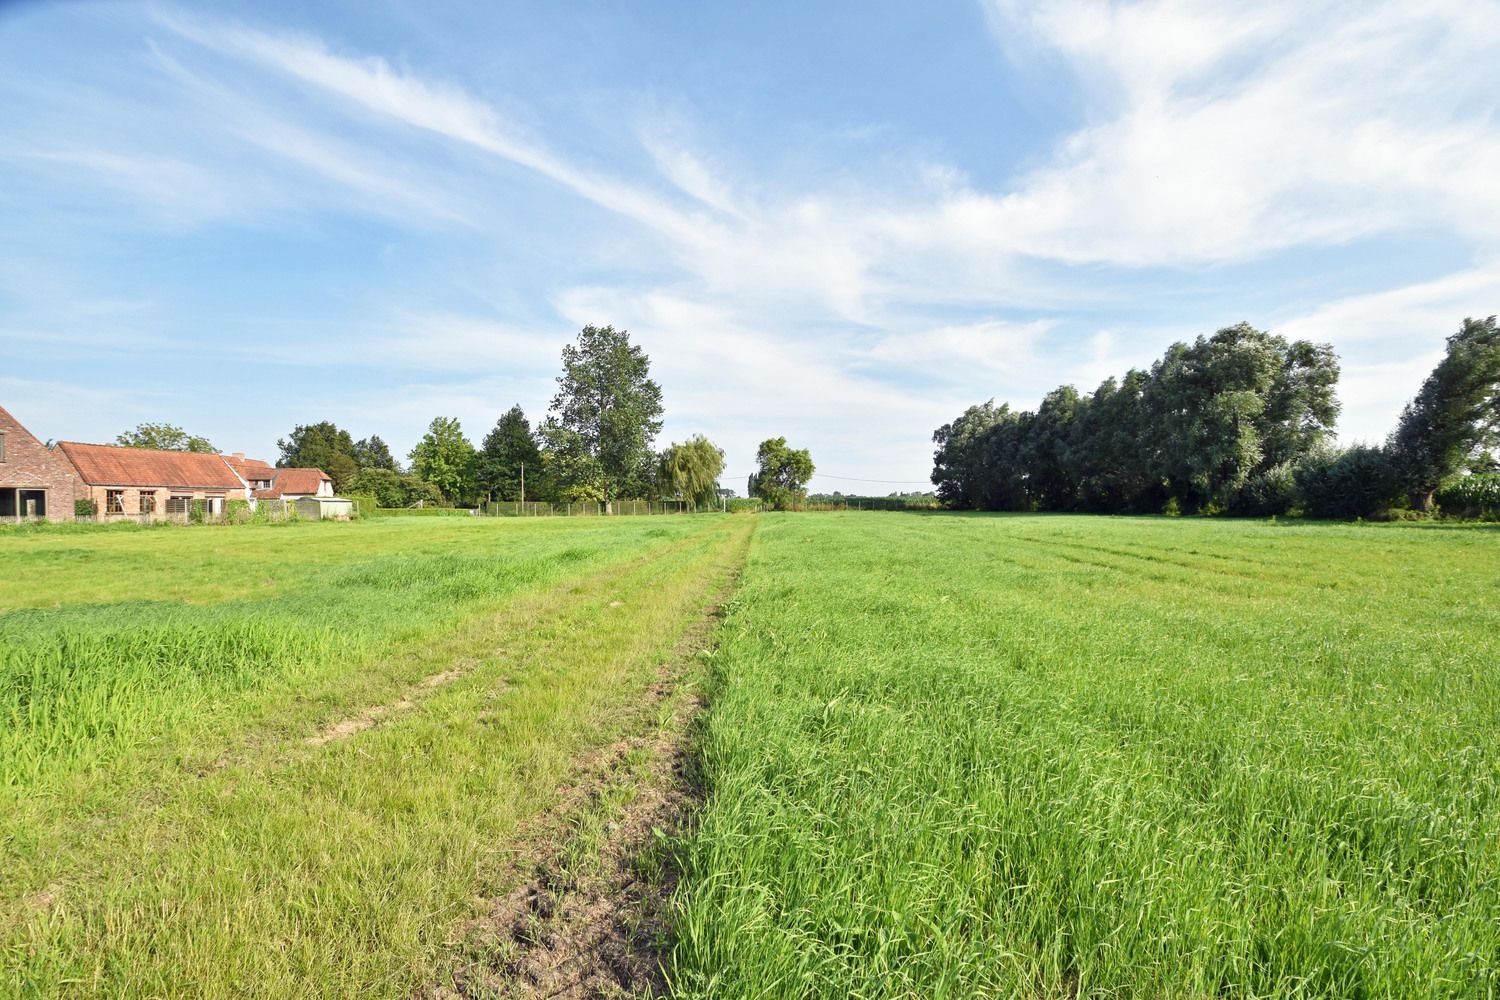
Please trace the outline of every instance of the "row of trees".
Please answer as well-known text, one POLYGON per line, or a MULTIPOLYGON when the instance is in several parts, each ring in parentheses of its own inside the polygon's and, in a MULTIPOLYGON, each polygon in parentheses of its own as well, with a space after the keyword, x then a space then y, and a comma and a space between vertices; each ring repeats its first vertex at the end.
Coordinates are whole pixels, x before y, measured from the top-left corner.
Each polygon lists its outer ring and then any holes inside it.
MULTIPOLYGON (((456 418, 436 417, 408 456, 410 466, 404 469, 379 435, 360 439, 329 421, 297 426, 279 442, 278 468, 317 467, 329 474, 337 493, 373 496, 384 507, 412 506, 418 503, 468 505, 484 500, 610 503, 617 499, 677 499, 703 506, 717 502, 725 452, 700 434, 656 452, 653 445, 662 425, 662 391, 650 375, 650 359, 623 331, 589 325, 562 351, 562 373, 547 415, 535 428, 518 404, 502 415, 476 448, 456 418)), ((807 451, 788 448, 784 437, 764 441, 758 453, 758 472, 750 477, 751 494, 776 507, 791 507, 803 498, 814 467, 807 451)), ((170 425, 146 424, 118 438, 121 445, 214 452, 212 444, 170 425)))
POLYGON ((1243 324, 1172 347, 1147 371, 1132 370, 1084 395, 1065 385, 1048 394, 1036 411, 1014 411, 993 401, 972 407, 936 431, 933 482, 946 505, 965 509, 1123 512, 1224 512, 1263 516, 1301 508, 1318 517, 1372 516, 1402 502, 1427 511, 1438 488, 1457 475, 1483 465, 1500 419, 1500 332, 1494 318, 1467 321, 1448 341, 1447 352, 1383 447, 1333 448, 1338 361, 1330 345, 1286 340, 1243 324))

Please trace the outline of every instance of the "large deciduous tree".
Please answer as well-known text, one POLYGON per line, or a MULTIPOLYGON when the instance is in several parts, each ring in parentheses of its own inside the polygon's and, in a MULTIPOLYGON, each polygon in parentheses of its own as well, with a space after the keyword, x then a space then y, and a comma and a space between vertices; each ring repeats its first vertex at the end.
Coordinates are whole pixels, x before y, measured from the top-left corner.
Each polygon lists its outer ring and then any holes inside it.
POLYGON ((296 426, 289 437, 278 441, 280 453, 277 466, 283 468, 319 468, 329 475, 337 492, 344 492, 359 468, 355 455, 355 445, 351 435, 331 422, 325 421, 314 424, 296 426))
MULTIPOLYGON (((651 444, 661 428, 662 403, 660 387, 650 377, 650 360, 641 348, 630 344, 627 331, 590 325, 583 328, 575 343, 565 346, 562 353, 563 372, 557 379, 559 389, 551 404, 551 417, 562 429, 575 434, 583 449, 596 461, 601 476, 604 501, 645 491, 652 464, 651 444)), ((576 465, 575 455, 568 462, 576 465)))
POLYGON ((479 490, 493 499, 523 501, 529 498, 522 495, 523 467, 533 478, 526 493, 537 494, 535 486, 540 484, 543 471, 539 446, 522 408, 516 404, 500 418, 484 439, 476 458, 476 477, 479 490))
POLYGON ((414 473, 422 479, 434 485, 448 502, 457 504, 471 501, 474 493, 475 448, 463 434, 460 422, 455 418, 435 417, 421 440, 410 453, 414 473))
POLYGON ((134 429, 117 436, 116 443, 124 447, 200 453, 217 453, 217 449, 204 437, 188 434, 181 427, 165 423, 141 423, 134 429))
POLYGON ((591 452, 580 434, 550 418, 542 423, 540 434, 543 443, 542 456, 543 480, 540 493, 551 501, 570 503, 603 503, 609 497, 607 476, 599 461, 591 452))
POLYGON ((398 463, 381 437, 374 435, 368 438, 362 439, 354 443, 352 456, 360 470, 385 470, 397 473, 401 471, 398 463))
POLYGON ((816 469, 808 451, 789 448, 784 437, 764 440, 758 448, 757 457, 758 470, 749 477, 749 492, 775 509, 790 509, 805 497, 807 484, 816 469))
POLYGON ((934 454, 934 468, 931 475, 939 499, 949 506, 958 509, 980 509, 986 506, 985 493, 989 479, 987 460, 989 435, 994 426, 1009 415, 1009 407, 1005 403, 998 407, 991 401, 970 407, 954 421, 939 428, 932 436, 937 447, 934 454))
POLYGON ((1494 315, 1482 320, 1465 318, 1458 332, 1447 339, 1446 354, 1425 381, 1415 398, 1407 404, 1387 444, 1412 507, 1423 511, 1430 510, 1435 492, 1495 443, 1500 422, 1500 328, 1494 315))
POLYGON ((699 505, 713 505, 717 499, 718 481, 724 466, 724 451, 700 434, 681 444, 673 443, 662 453, 659 464, 659 481, 663 492, 699 505))

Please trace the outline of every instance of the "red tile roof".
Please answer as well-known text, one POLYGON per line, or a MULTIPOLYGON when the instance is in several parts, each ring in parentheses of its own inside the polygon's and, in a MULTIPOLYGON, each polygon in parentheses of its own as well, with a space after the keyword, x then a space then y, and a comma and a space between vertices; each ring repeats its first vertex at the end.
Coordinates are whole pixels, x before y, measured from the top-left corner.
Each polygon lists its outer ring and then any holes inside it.
POLYGON ((331 478, 321 470, 316 468, 276 468, 272 492, 278 496, 289 494, 298 495, 316 495, 321 482, 327 481, 331 482, 331 478))
POLYGON ((263 480, 268 481, 274 479, 275 469, 266 462, 256 459, 248 459, 231 455, 223 455, 223 459, 239 476, 247 482, 263 480))
POLYGON ((148 486, 235 490, 244 487, 221 455, 132 448, 59 441, 58 448, 86 483, 93 486, 148 486))

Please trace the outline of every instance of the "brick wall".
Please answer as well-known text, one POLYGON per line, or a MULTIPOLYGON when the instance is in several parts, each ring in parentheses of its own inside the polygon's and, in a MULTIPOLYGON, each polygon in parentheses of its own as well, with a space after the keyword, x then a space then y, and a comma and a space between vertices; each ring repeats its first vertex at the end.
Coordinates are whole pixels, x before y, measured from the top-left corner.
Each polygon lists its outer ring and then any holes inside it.
MULTIPOLYGON (((230 493, 186 488, 93 486, 80 482, 78 486, 78 497, 94 499, 97 515, 104 520, 123 517, 138 519, 142 517, 140 502, 142 494, 155 494, 154 510, 149 516, 156 520, 168 518, 167 505, 170 497, 186 496, 195 500, 213 498, 219 500, 222 510, 229 500, 244 499, 242 490, 230 493), (110 515, 108 507, 108 494, 116 489, 122 494, 123 508, 122 514, 110 515)), ((170 518, 179 519, 181 514, 171 514, 170 518)))
POLYGON ((58 453, 47 448, 9 413, 0 407, 0 432, 4 437, 4 454, 0 464, 0 489, 45 490, 46 516, 52 520, 71 520, 74 516, 75 478, 71 465, 58 453))

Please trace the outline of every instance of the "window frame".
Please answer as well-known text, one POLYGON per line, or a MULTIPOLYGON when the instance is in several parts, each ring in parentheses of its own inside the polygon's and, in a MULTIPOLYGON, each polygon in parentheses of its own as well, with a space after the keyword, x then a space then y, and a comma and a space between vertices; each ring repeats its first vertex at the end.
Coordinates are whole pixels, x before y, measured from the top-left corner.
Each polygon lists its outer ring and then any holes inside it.
POLYGON ((125 489, 107 489, 105 500, 105 514, 125 514, 124 501, 125 489))
POLYGON ((139 491, 138 500, 138 512, 143 515, 148 515, 156 513, 156 491, 143 491, 139 491))

